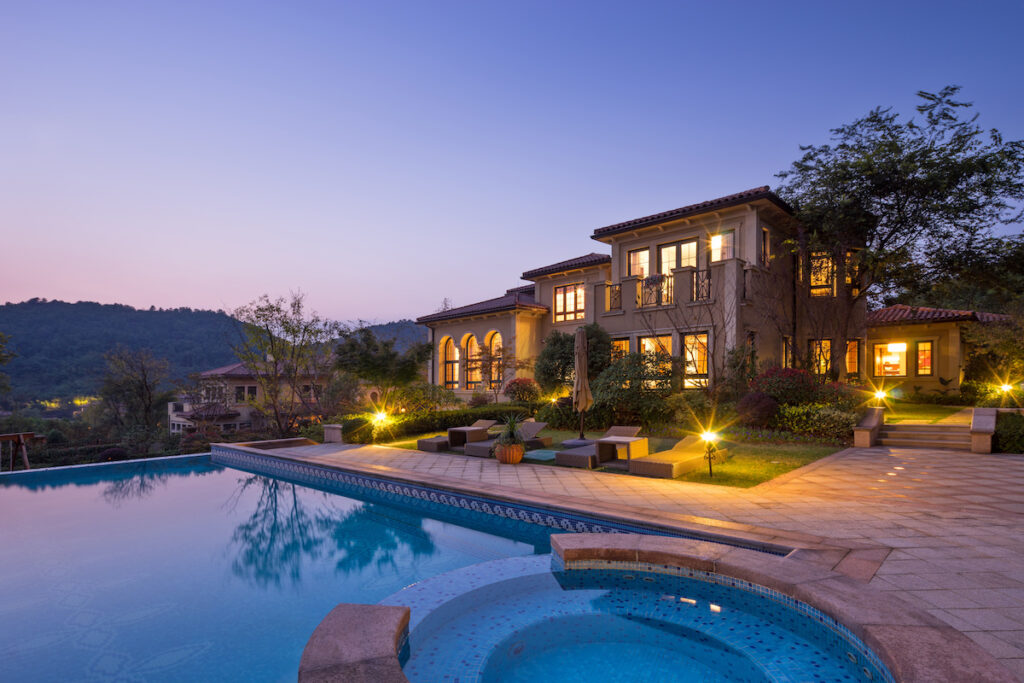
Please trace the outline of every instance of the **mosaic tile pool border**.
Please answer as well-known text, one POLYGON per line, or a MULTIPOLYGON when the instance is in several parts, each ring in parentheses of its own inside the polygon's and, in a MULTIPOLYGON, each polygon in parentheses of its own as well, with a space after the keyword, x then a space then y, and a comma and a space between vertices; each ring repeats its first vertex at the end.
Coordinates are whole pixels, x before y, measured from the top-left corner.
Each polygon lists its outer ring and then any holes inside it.
POLYGON ((258 473, 294 479, 320 485, 338 484, 364 487, 374 490, 543 526, 572 533, 626 533, 670 536, 717 543, 780 556, 786 553, 771 548, 723 536, 692 534, 651 526, 635 525, 496 500, 338 470, 313 464, 278 458, 268 454, 256 454, 214 444, 211 456, 213 463, 250 470, 258 473))
POLYGON ((668 575, 708 582, 757 594, 795 611, 824 626, 854 652, 858 659, 858 665, 862 667, 868 664, 881 673, 884 683, 896 683, 889 669, 872 650, 846 626, 812 606, 776 590, 754 583, 722 574, 707 572, 691 568, 642 562, 631 562, 595 559, 563 561, 556 553, 552 555, 552 571, 601 570, 630 571, 668 575))

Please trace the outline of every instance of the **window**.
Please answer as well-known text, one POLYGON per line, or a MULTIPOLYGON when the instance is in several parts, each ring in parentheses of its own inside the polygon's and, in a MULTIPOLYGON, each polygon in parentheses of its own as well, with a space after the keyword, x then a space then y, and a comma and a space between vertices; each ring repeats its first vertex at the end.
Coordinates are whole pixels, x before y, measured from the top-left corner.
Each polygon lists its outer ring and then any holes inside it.
POLYGON ((639 249, 628 252, 628 265, 627 276, 643 278, 649 274, 649 249, 639 249))
POLYGON ((492 388, 500 387, 503 381, 504 364, 502 354, 502 338, 499 332, 493 332, 488 339, 487 344, 490 367, 489 387, 492 388))
POLYGON ((811 254, 810 263, 810 292, 811 296, 834 296, 834 264, 830 254, 827 252, 815 252, 811 254))
POLYGON ((458 374, 459 354, 452 338, 447 337, 442 344, 442 353, 441 353, 443 372, 443 384, 445 388, 452 389, 458 389, 458 374))
POLYGON ((860 294, 859 285, 860 281, 859 272, 859 259, 858 250, 848 250, 846 253, 845 268, 845 284, 849 287, 851 296, 856 297, 860 294))
POLYGON ((203 398, 204 402, 211 403, 223 402, 225 399, 225 386, 217 384, 219 385, 208 385, 203 388, 203 398))
POLYGON ((761 265, 764 267, 769 267, 771 255, 770 233, 767 227, 762 227, 761 234, 761 249, 760 247, 761 265))
POLYGON ((683 371, 684 375, 683 388, 699 388, 707 386, 708 370, 708 333, 703 333, 683 335, 682 343, 683 357, 683 371))
POLYGON ((630 341, 627 337, 626 339, 612 339, 612 347, 611 356, 613 361, 623 357, 630 353, 630 341))
POLYGON ((831 339, 809 340, 809 348, 812 372, 821 375, 828 374, 831 368, 831 339))
POLYGON ((728 231, 710 237, 709 245, 710 261, 715 262, 733 258, 734 254, 734 231, 728 231))
POLYGON ((917 352, 917 363, 916 374, 919 376, 930 376, 933 374, 932 365, 932 341, 923 341, 916 344, 917 352))
MULTIPOLYGON (((650 373, 644 383, 645 387, 652 389, 666 387, 670 381, 672 370, 672 361, 667 359, 663 362, 656 362, 650 365, 645 364, 650 373)), ((639 351, 644 354, 672 354, 672 340, 671 335, 659 335, 655 336, 641 337, 638 342, 639 351)))
POLYGON ((184 412, 184 404, 180 402, 175 402, 173 405, 173 412, 184 412))
POLYGON ((654 336, 641 337, 639 340, 639 349, 641 353, 659 353, 672 354, 672 340, 671 335, 660 335, 654 336))
POLYGON ((697 243, 696 239, 684 241, 676 242, 659 246, 659 272, 663 274, 671 274, 672 268, 697 267, 697 243))
POLYGON ((585 315, 584 287, 582 283, 556 287, 554 287, 554 322, 563 322, 584 319, 585 315))
POLYGON ((235 403, 244 403, 248 400, 255 400, 257 393, 257 386, 235 386, 235 403))
POLYGON ((792 337, 784 336, 782 340, 782 368, 792 368, 794 364, 793 343, 792 337))
POLYGON ((880 377, 903 377, 907 375, 907 342, 888 342, 874 345, 874 375, 880 377))
POLYGON ((465 381, 466 389, 471 390, 477 389, 481 382, 480 351, 480 347, 474 335, 470 335, 466 342, 466 358, 465 381))
POLYGON ((848 375, 854 375, 859 374, 859 352, 860 344, 859 340, 848 340, 845 361, 846 371, 848 375))

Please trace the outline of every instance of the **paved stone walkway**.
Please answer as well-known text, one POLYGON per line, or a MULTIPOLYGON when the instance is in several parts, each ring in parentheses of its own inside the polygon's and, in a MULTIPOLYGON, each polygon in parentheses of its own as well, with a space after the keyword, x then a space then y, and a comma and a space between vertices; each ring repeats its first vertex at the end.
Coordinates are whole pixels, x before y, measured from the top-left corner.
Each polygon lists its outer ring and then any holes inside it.
POLYGON ((753 489, 738 489, 528 464, 504 467, 493 460, 454 455, 434 454, 374 446, 357 447, 326 444, 277 452, 313 461, 378 465, 449 478, 639 507, 823 536, 841 544, 845 539, 890 548, 876 572, 873 563, 864 580, 928 611, 970 636, 1024 680, 1024 457, 910 449, 848 449, 753 489))

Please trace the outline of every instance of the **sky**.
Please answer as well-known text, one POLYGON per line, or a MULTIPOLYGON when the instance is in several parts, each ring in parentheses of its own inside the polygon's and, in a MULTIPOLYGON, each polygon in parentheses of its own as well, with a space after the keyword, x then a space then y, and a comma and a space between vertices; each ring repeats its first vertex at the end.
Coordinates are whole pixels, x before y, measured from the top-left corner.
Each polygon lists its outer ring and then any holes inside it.
POLYGON ((1024 139, 1024 61, 1018 45, 1024 3, 860 2, 583 2, 553 1, 185 2, 0 0, 0 302, 42 298, 149 306, 233 309, 265 293, 275 297, 302 291, 310 308, 334 319, 384 321, 432 313, 446 297, 456 306, 502 295, 526 270, 607 248, 589 238, 594 228, 767 184, 799 155, 799 145, 826 143, 829 130, 881 105, 912 114, 916 92, 958 83, 980 114, 981 126, 999 128, 1007 139, 1024 139))

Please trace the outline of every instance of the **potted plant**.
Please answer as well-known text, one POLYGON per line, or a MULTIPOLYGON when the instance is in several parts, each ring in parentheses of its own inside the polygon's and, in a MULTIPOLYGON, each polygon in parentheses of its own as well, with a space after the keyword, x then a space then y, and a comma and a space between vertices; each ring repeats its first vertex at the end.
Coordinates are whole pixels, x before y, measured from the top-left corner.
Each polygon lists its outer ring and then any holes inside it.
POLYGON ((509 415, 505 420, 502 430, 495 440, 494 454, 499 463, 506 464, 516 464, 522 461, 525 448, 525 442, 518 429, 521 418, 515 415, 509 415))

